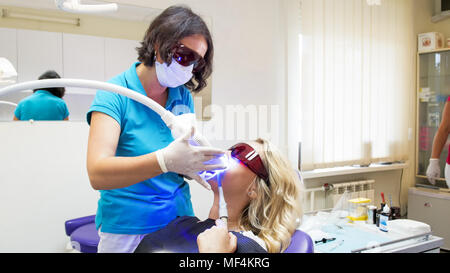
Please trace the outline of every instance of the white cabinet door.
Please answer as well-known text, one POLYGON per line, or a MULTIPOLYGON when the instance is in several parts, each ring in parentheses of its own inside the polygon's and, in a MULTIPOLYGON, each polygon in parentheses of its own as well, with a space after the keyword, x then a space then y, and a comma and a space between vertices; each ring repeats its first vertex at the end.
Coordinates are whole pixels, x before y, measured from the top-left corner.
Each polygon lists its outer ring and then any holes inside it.
POLYGON ((21 82, 33 80, 37 80, 39 76, 48 70, 54 70, 63 77, 62 37, 62 33, 58 33, 39 31, 17 29, 17 44, 18 60, 17 64, 18 72, 18 81, 21 82))
POLYGON ((133 63, 137 61, 137 52, 136 47, 140 47, 140 42, 132 40, 119 39, 109 38, 105 38, 105 80, 108 80, 117 75, 123 72, 128 69, 133 63))

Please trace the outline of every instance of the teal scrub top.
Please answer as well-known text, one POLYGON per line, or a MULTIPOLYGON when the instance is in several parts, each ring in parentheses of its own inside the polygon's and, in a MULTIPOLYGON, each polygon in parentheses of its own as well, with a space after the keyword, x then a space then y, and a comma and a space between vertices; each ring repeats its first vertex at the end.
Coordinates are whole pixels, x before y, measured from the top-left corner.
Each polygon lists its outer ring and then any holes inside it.
MULTIPOLYGON (((144 234, 153 232, 162 228, 178 216, 194 216, 191 202, 189 185, 181 176, 175 173, 168 172, 125 188, 109 190, 100 190, 100 197, 96 217, 96 225, 97 229, 101 227, 102 232, 118 234, 144 234)), ((121 131, 116 151, 116 156, 125 157, 136 157, 157 151, 167 146, 174 140, 169 129, 162 120, 159 115, 147 107, 123 95, 99 90, 87 114, 87 121, 90 125, 91 114, 95 111, 104 113, 116 120, 120 126, 121 131)), ((179 87, 168 89, 168 98, 165 108, 175 114, 194 113, 193 97, 184 85, 179 87)), ((130 69, 108 81, 108 82, 128 88, 143 95, 147 95, 136 73, 137 62, 132 65, 130 69)))
POLYGON ((69 112, 66 104, 64 100, 54 95, 48 91, 44 90, 37 90, 36 92, 20 101, 18 105, 15 110, 15 116, 20 120, 31 120, 29 119, 38 120, 64 120, 69 116, 69 112))

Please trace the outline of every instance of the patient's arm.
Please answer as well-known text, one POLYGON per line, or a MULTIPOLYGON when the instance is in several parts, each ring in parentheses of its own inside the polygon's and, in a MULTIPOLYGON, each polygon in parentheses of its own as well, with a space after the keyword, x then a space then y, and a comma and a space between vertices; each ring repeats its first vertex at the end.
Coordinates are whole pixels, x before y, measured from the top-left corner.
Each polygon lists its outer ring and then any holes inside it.
POLYGON ((198 248, 200 253, 232 253, 236 251, 237 243, 237 237, 232 233, 228 231, 225 225, 220 225, 220 224, 206 230, 198 235, 197 240, 198 248))

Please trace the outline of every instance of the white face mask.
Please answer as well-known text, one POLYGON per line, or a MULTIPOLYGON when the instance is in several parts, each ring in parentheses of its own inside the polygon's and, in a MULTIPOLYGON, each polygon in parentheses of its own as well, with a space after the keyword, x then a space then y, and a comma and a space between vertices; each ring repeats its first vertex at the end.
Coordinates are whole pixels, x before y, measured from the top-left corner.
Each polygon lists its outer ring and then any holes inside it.
POLYGON ((161 86, 173 88, 183 85, 191 79, 193 75, 192 73, 194 65, 186 67, 179 64, 173 59, 169 66, 165 63, 162 64, 155 60, 156 68, 156 72, 158 80, 161 86))

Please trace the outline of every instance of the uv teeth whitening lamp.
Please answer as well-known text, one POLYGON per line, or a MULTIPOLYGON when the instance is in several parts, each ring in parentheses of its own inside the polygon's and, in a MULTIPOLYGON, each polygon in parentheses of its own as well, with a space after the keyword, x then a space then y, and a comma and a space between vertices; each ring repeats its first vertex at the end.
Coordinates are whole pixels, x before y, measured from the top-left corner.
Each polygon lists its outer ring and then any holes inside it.
MULTIPOLYGON (((38 80, 20 83, 8 86, 0 89, 0 97, 5 94, 27 90, 31 90, 43 88, 68 87, 85 88, 91 89, 94 95, 97 89, 120 94, 136 101, 150 108, 158 114, 171 131, 172 135, 175 139, 189 132, 192 126, 195 126, 195 115, 191 113, 176 116, 172 113, 148 97, 124 87, 104 82, 90 80, 76 79, 52 79, 38 80)), ((222 173, 235 165, 235 159, 228 155, 225 155, 217 159, 224 163, 228 167, 224 170, 210 171, 201 172, 199 175, 208 181, 217 175, 218 180, 220 206, 219 217, 226 222, 228 216, 226 203, 224 199, 221 184, 222 173)), ((210 146, 209 142, 201 135, 196 130, 190 144, 204 146, 210 146)))
POLYGON ((228 154, 227 154, 218 158, 215 162, 221 163, 227 167, 222 170, 205 171, 200 173, 199 175, 206 180, 210 180, 216 177, 218 186, 219 198, 219 217, 224 223, 226 226, 228 221, 227 204, 223 195, 222 180, 224 175, 226 171, 233 168, 239 164, 239 160, 235 158, 228 154))

